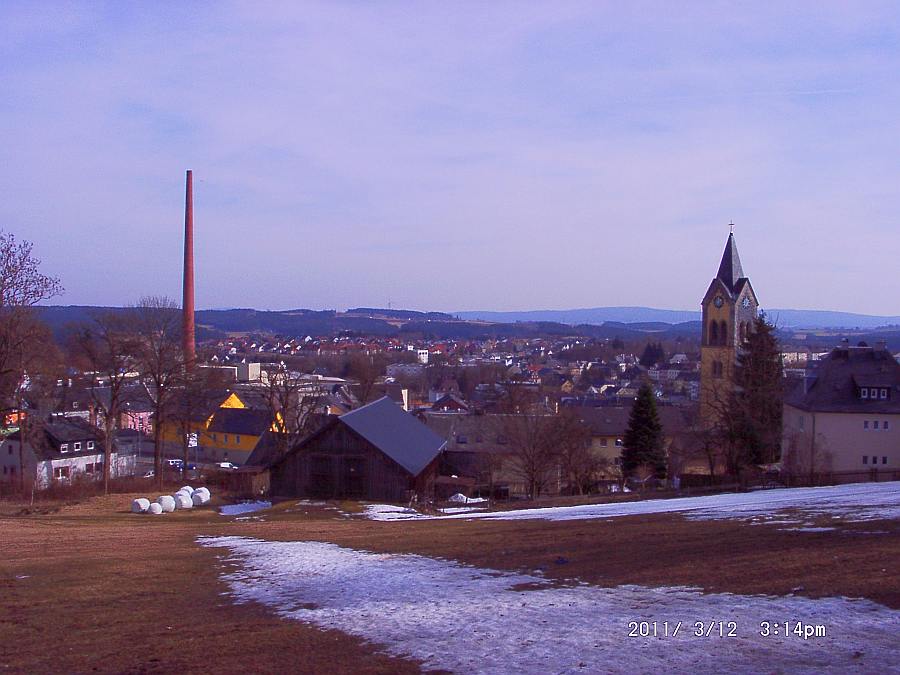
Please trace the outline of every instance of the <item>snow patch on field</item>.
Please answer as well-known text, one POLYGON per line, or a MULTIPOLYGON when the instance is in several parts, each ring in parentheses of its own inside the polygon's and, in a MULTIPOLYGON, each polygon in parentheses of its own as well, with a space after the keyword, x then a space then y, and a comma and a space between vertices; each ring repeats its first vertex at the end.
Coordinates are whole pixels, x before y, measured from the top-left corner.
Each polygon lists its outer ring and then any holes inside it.
POLYGON ((414 509, 400 506, 379 504, 370 504, 365 507, 364 515, 371 520, 385 521, 430 519, 431 517, 414 510, 414 509))
POLYGON ((484 507, 476 507, 464 506, 462 507, 449 507, 438 509, 441 513, 446 514, 456 514, 463 513, 482 512, 487 509, 484 507))
POLYGON ((900 613, 866 600, 709 594, 682 587, 656 588, 629 586, 606 588, 583 585, 557 588, 541 577, 472 567, 416 555, 367 553, 320 542, 271 542, 239 537, 199 538, 201 545, 228 549, 236 570, 223 575, 236 602, 262 602, 281 616, 348 633, 379 644, 389 653, 421 660, 426 668, 468 673, 551 672, 779 672, 788 667, 794 673, 853 672, 882 673, 897 672, 896 636, 900 633, 900 613), (760 621, 786 621, 826 625, 826 636, 807 640, 796 636, 760 637, 760 621), (657 622, 659 632, 668 621, 670 637, 629 637, 629 621, 657 622), (710 637, 694 637, 696 621, 704 622, 704 635, 711 622, 735 622, 737 637, 719 637, 716 623, 710 637), (679 621, 683 624, 675 637, 670 635, 679 621))
POLYGON ((256 501, 252 502, 247 502, 230 505, 227 505, 220 507, 220 515, 230 516, 253 512, 265 509, 271 508, 272 504, 270 501, 256 501))
MULTIPOLYGON (((738 519, 757 522, 778 513, 778 519, 758 524, 800 525, 818 517, 842 518, 846 522, 900 518, 900 481, 893 482, 856 484, 811 488, 792 488, 669 499, 652 499, 630 502, 513 510, 438 516, 449 518, 481 518, 503 520, 532 519, 559 520, 577 520, 666 513, 680 513, 692 520, 738 519)), ((373 520, 405 520, 428 517, 410 509, 402 510, 406 517, 393 516, 391 510, 402 508, 374 505, 367 508, 366 515, 373 520)))

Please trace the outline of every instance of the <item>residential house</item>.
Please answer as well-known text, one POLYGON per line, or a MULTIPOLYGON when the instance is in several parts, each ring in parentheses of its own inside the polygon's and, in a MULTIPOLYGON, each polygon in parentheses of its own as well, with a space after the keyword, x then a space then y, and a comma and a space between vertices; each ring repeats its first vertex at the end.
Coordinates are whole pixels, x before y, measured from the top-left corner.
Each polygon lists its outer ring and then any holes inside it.
POLYGON ((878 480, 900 480, 900 364, 882 344, 875 347, 842 345, 837 347, 785 396, 783 420, 782 466, 789 475, 815 477, 824 475, 835 481, 878 480))
MULTIPOLYGON (((595 456, 601 459, 604 466, 599 473, 600 480, 611 480, 620 477, 620 466, 624 440, 631 413, 631 406, 624 407, 593 407, 575 408, 579 417, 589 428, 591 433, 591 449, 595 456)), ((663 444, 666 454, 670 459, 670 474, 677 475, 683 471, 681 449, 686 446, 685 435, 688 429, 692 411, 683 407, 669 406, 659 406, 657 410, 663 432, 663 444)))
MULTIPOLYGON (((58 418, 51 422, 43 423, 36 422, 23 442, 21 430, 9 435, 0 442, 0 480, 12 484, 19 483, 23 474, 26 485, 45 488, 55 483, 66 483, 78 479, 97 479, 103 476, 104 448, 102 435, 95 426, 80 418, 58 418)), ((114 450, 110 456, 111 476, 128 475, 133 472, 133 458, 122 457, 114 450)))

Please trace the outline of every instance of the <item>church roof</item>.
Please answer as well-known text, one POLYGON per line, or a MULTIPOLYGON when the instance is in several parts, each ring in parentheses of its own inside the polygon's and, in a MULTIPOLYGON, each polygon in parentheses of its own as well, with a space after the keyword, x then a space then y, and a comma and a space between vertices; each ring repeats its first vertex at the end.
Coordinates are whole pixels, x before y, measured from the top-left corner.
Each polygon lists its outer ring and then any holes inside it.
POLYGON ((728 238, 716 278, 720 279, 728 288, 732 293, 736 293, 741 279, 745 278, 734 237, 732 232, 728 238))

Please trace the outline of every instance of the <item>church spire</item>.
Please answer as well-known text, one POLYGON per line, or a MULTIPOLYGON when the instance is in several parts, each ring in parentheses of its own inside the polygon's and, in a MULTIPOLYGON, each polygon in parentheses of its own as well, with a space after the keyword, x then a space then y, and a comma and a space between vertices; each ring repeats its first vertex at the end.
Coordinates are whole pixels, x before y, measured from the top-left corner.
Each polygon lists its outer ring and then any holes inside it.
POLYGON ((744 277, 744 273, 741 264, 733 233, 733 230, 729 235, 719 268, 718 272, 716 276, 734 293, 738 280, 744 277))

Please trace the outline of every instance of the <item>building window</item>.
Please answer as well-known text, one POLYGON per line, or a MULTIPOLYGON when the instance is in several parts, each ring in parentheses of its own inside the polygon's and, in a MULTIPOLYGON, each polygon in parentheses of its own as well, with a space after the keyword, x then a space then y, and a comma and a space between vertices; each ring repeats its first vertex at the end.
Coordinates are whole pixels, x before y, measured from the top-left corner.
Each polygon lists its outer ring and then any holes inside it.
POLYGON ((72 409, 75 410, 77 410, 79 406, 77 401, 73 401, 72 405, 72 409))
POLYGON ((601 447, 607 447, 608 445, 608 439, 604 438, 600 440, 600 443, 601 447))
POLYGON ((888 389, 884 388, 883 387, 880 391, 880 398, 884 400, 885 399, 887 399, 888 395, 888 389))
POLYGON ((799 415, 799 427, 802 431, 805 427, 805 417, 801 415, 800 417, 799 415))
POLYGON ((883 423, 883 428, 884 430, 888 430, 889 428, 889 422, 888 420, 884 420, 883 423))
POLYGON ((621 447, 623 446, 623 442, 621 438, 617 438, 615 441, 615 446, 617 447, 621 447))
POLYGON ((887 464, 887 456, 883 456, 882 459, 882 464, 885 465, 887 464))
POLYGON ((63 453, 68 452, 68 444, 66 443, 64 443, 60 445, 60 452, 63 453))
POLYGON ((228 436, 227 434, 223 434, 223 445, 226 444, 228 444, 228 436))
POLYGON ((869 422, 868 420, 864 420, 863 422, 863 426, 864 430, 867 430, 869 427, 869 422))
POLYGON ((860 389, 860 397, 863 399, 868 399, 868 388, 864 387, 860 389))
POLYGON ((73 445, 73 450, 76 451, 81 450, 81 442, 74 442, 73 445))
POLYGON ((862 463, 865 464, 863 465, 868 464, 868 456, 862 456, 862 463))
POLYGON ((715 321, 710 322, 708 343, 711 345, 717 345, 719 341, 718 323, 715 321))
POLYGON ((462 434, 458 434, 457 437, 457 444, 467 444, 467 436, 462 434))
POLYGON ((94 441, 87 441, 87 449, 90 450, 94 449, 95 447, 95 445, 94 441))
POLYGON ((879 422, 880 421, 876 420, 873 422, 873 426, 874 430, 878 430, 879 428, 879 422))
POLYGON ((58 467, 54 468, 54 478, 59 479, 65 479, 69 477, 69 472, 70 470, 68 466, 63 467, 58 467))

